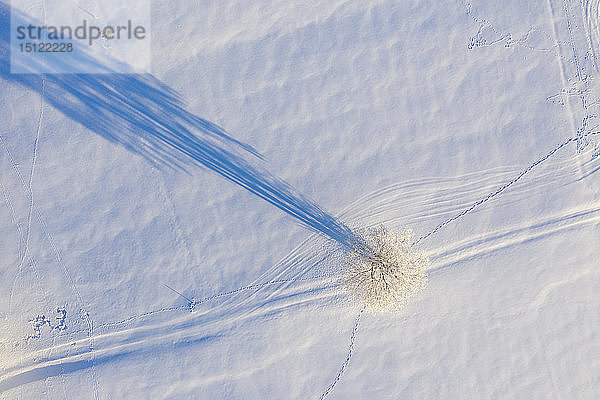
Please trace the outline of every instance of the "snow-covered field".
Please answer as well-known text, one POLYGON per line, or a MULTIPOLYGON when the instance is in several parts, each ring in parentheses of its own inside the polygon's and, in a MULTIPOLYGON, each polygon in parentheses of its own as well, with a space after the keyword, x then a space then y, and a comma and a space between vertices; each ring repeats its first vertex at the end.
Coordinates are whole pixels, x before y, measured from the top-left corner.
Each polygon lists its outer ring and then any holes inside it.
MULTIPOLYGON (((10 5, 0 0, 0 377, 0 399, 597 399, 600 393, 600 0, 351 1, 152 1, 152 74, 13 74, 10 67, 10 5), (346 267, 340 260, 348 230, 381 226, 393 231, 413 230, 415 249, 429 256, 428 285, 397 312, 368 311, 339 283, 346 267)), ((55 5, 41 0, 19 18, 43 21, 55 5)), ((82 0, 72 12, 97 14, 114 3, 82 0)), ((100 61, 90 57, 81 66, 98 66, 100 61)))

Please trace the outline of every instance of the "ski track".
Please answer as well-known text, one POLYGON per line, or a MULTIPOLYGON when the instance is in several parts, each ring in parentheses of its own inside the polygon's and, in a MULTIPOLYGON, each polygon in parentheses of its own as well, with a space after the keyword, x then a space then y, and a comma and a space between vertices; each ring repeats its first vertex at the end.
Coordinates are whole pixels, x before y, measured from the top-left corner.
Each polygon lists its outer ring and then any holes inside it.
MULTIPOLYGON (((369 204, 374 204, 379 210, 375 213, 363 212, 372 224, 387 223, 391 220, 380 219, 383 216, 393 214, 398 208, 393 197, 406 195, 407 188, 413 188, 407 201, 414 201, 414 196, 427 197, 431 192, 428 186, 439 187, 439 193, 433 203, 435 207, 444 207, 462 196, 474 197, 477 187, 494 187, 506 171, 514 171, 514 168, 497 168, 489 171, 452 178, 431 178, 393 185, 366 195, 351 204, 342 212, 343 216, 360 220, 361 216, 353 213, 359 210, 370 210, 369 204)), ((260 306, 248 306, 252 299, 264 294, 263 290, 270 286, 276 286, 276 290, 266 294, 267 298, 285 290, 294 282, 315 280, 315 277, 301 277, 303 273, 322 262, 327 256, 319 255, 315 243, 322 236, 313 234, 280 260, 272 269, 283 271, 276 276, 282 276, 287 272, 301 266, 300 272, 296 272, 291 279, 273 279, 267 282, 250 284, 233 290, 212 295, 182 306, 169 307, 132 316, 120 321, 104 323, 95 327, 89 326, 87 330, 74 331, 57 335, 52 340, 59 338, 69 338, 88 331, 105 331, 120 327, 126 327, 116 332, 124 334, 138 328, 128 328, 133 321, 148 318, 167 312, 193 310, 206 302, 229 297, 242 292, 255 291, 247 297, 229 306, 260 310, 260 306)), ((454 256, 456 262, 467 257, 474 257, 486 250, 485 246, 477 246, 487 240, 500 240, 502 235, 517 237, 515 244, 527 239, 518 236, 519 231, 527 231, 527 227, 516 227, 503 232, 498 232, 484 237, 474 238, 449 249, 444 249, 434 257, 446 260, 454 256)), ((551 228, 562 220, 568 220, 577 217, 574 211, 571 216, 556 216, 557 221, 549 220, 540 222, 539 226, 551 228)), ((81 357, 86 351, 75 354, 70 353, 61 358, 52 357, 58 365, 64 361, 59 360, 75 357, 81 357)), ((210 313, 217 313, 221 309, 226 315, 227 301, 211 309, 210 313)), ((580 210, 581 215, 597 218, 595 210, 580 210)), ((132 344, 122 343, 118 349, 130 349, 141 344, 137 341, 132 344)), ((335 379, 334 387, 349 364, 349 359, 344 361, 339 376, 335 379)), ((152 339, 152 343, 156 344, 170 336, 166 334, 152 339)), ((542 176, 558 178, 562 177, 553 170, 542 176)), ((424 210, 415 209, 411 218, 419 218, 424 210)), ((175 333, 180 331, 172 326, 178 322, 170 320, 167 324, 175 333)), ((101 348, 104 354, 114 347, 108 347, 96 347, 96 351, 101 348)), ((558 171, 564 171, 562 175, 569 175, 568 167, 563 166, 558 171)), ((106 334, 93 334, 91 340, 96 340, 106 334)), ((445 267, 438 262, 434 268, 445 267)), ((539 179, 538 184, 543 184, 546 179, 539 179)), ((428 209, 431 204, 425 204, 423 208, 428 209)), ((88 352, 95 350, 91 347, 88 352)), ((46 349, 49 353, 54 350, 46 349)), ((579 223, 586 223, 590 220, 579 223)))
MULTIPOLYGON (((244 291, 256 289, 265 286, 271 286, 291 282, 288 280, 281 280, 279 281, 274 281, 258 284, 249 285, 232 290, 208 296, 196 301, 182 305, 162 308, 136 315, 117 321, 104 323, 97 326, 96 330, 106 331, 118 327, 127 325, 136 320, 141 320, 164 313, 176 311, 183 311, 194 312, 197 307, 203 304, 217 299, 234 295, 244 291)), ((66 332, 53 335, 54 338, 63 338, 67 341, 74 336, 88 332, 87 328, 81 330, 66 332)), ((317 280, 313 278, 307 278, 305 279, 298 279, 295 281, 302 281, 311 282, 317 280)), ((327 277, 322 284, 326 283, 331 287, 335 287, 335 283, 328 283, 327 277)), ((39 344, 45 344, 49 339, 36 341, 39 344)), ((233 307, 240 307, 242 303, 237 303, 233 307)), ((216 308, 211 308, 210 312, 214 312, 216 308)), ((312 290, 320 290, 318 287, 312 290)))
MULTIPOLYGON (((490 170, 452 178, 425 178, 391 185, 367 194, 358 199, 343 209, 338 216, 341 220, 350 221, 352 225, 367 227, 377 225, 382 223, 389 224, 401 219, 404 223, 412 224, 432 213, 444 215, 460 206, 469 204, 469 199, 459 201, 461 197, 475 197, 483 187, 493 188, 506 172, 516 171, 516 168, 495 168, 490 170), (421 208, 413 209, 413 213, 406 214, 408 204, 417 205, 421 208), (432 198, 431 192, 437 193, 432 198)), ((322 269, 329 260, 330 252, 322 250, 329 244, 335 252, 335 246, 318 234, 312 234, 269 269, 256 278, 253 284, 276 279, 288 279, 292 281, 297 278, 307 275, 318 265, 322 269)), ((340 268, 327 272, 333 276, 340 272, 340 268)))
MULTIPOLYGON (((439 224, 431 231, 416 240, 412 245, 417 245, 423 240, 433 235, 450 223, 459 219, 500 194, 517 182, 536 167, 543 163, 564 147, 573 142, 577 142, 577 150, 580 151, 580 144, 582 139, 600 132, 585 131, 588 119, 592 117, 589 113, 586 101, 583 93, 579 93, 585 115, 576 136, 569 138, 554 148, 544 156, 536 161, 520 172, 517 176, 475 203, 439 224)), ((476 256, 484 251, 490 252, 526 241, 535 239, 569 228, 588 223, 597 223, 600 219, 597 215, 580 221, 573 222, 553 229, 549 232, 529 234, 513 241, 505 241, 491 249, 487 244, 485 250, 481 249, 462 256, 463 259, 476 256)), ((579 81, 583 80, 582 71, 575 46, 571 20, 566 2, 563 0, 563 5, 567 20, 567 26, 569 33, 569 43, 573 52, 572 62, 576 69, 576 77, 579 81)), ((472 12, 471 3, 466 3, 467 13, 475 22, 480 24, 479 34, 484 26, 489 26, 500 38, 492 44, 512 39, 510 35, 500 35, 487 20, 478 20, 472 12)), ((348 356, 342 365, 341 369, 333 384, 322 394, 321 400, 331 391, 343 373, 351 357, 354 344, 355 333, 353 330, 348 356)), ((586 216, 597 212, 598 208, 577 214, 564 218, 569 220, 582 215, 586 216)), ((556 377, 551 366, 551 379, 555 394, 559 393, 556 382, 556 377)), ((524 37, 512 43, 520 44, 531 33, 531 29, 524 37)), ((462 259, 443 265, 438 265, 434 270, 439 270, 462 259)), ((553 223, 548 221, 539 226, 547 227, 553 223)), ((562 61, 562 57, 558 51, 555 55, 562 61)), ((561 43, 556 42, 559 52, 561 43)), ((571 121, 574 114, 570 111, 571 121)), ((359 313, 357 324, 360 317, 359 313)))
POLYGON ((430 254, 432 265, 429 271, 433 273, 466 260, 472 259, 504 249, 529 242, 541 239, 570 230, 600 223, 600 206, 586 209, 572 210, 566 213, 549 217, 539 221, 492 232, 476 237, 468 238, 436 253, 430 254))
MULTIPOLYGON (((12 299, 15 285, 19 277, 23 275, 23 265, 28 256, 31 236, 32 219, 35 195, 34 197, 33 183, 38 153, 39 140, 41 135, 43 122, 45 101, 45 93, 46 83, 44 78, 42 77, 41 81, 40 102, 38 118, 35 135, 34 136, 33 151, 29 177, 27 187, 29 198, 29 207, 28 211, 26 231, 23 251, 19 250, 20 257, 16 275, 12 285, 9 297, 9 314, 11 313, 10 309, 12 304, 12 299)), ((36 277, 36 282, 42 282, 37 273, 33 259, 28 263, 36 277)), ((43 0, 42 5, 44 23, 46 19, 45 3, 43 0)), ((43 382, 46 387, 46 399, 48 396, 48 391, 47 383, 43 382)), ((23 327, 23 315, 20 315, 21 325, 23 327)), ((12 212, 13 210, 12 205, 10 207, 12 212)), ((21 389, 21 398, 22 396, 22 387, 21 389)))
POLYGON ((93 322, 88 311, 85 310, 85 303, 81 295, 74 282, 72 275, 64 262, 61 254, 56 246, 53 238, 48 231, 45 219, 34 203, 28 185, 25 181, 9 149, 2 136, 0 134, 0 144, 4 149, 15 175, 20 182, 26 196, 30 202, 32 213, 35 217, 52 251, 56 260, 61 267, 78 301, 81 305, 82 312, 89 329, 88 338, 89 338, 90 358, 92 361, 92 377, 94 384, 94 396, 95 400, 98 398, 98 381, 94 371, 93 336, 93 322))
MULTIPOLYGON (((86 353, 94 353, 94 338, 103 339, 112 335, 126 335, 140 329, 145 332, 145 327, 126 329, 106 334, 95 334, 94 330, 107 330, 164 312, 190 310, 212 300, 229 297, 245 291, 257 290, 244 301, 261 294, 261 289, 276 285, 281 286, 266 297, 272 297, 296 281, 308 281, 316 279, 299 277, 313 266, 323 262, 323 257, 313 257, 319 235, 313 234, 257 279, 278 271, 274 279, 265 283, 253 283, 233 290, 206 297, 185 306, 170 307, 141 314, 119 321, 102 324, 95 328, 92 320, 87 313, 88 350, 72 353, 70 347, 63 357, 51 357, 52 352, 59 350, 67 344, 56 345, 56 336, 52 338, 53 345, 44 350, 47 354, 45 363, 60 364, 77 358, 86 357, 86 353), (289 279, 279 279, 297 266, 309 264, 289 279)), ((467 239, 432 254, 432 258, 436 261, 430 271, 434 272, 461 261, 557 233, 600 221, 600 207, 576 210, 569 210, 566 214, 556 215, 529 225, 518 226, 467 239)), ((422 187, 428 184, 440 183, 441 179, 429 178, 391 186, 365 195, 348 207, 342 215, 350 215, 354 210, 365 207, 365 203, 376 202, 367 214, 354 217, 391 223, 401 217, 384 220, 391 212, 401 207, 389 196, 406 194, 403 190, 414 188, 413 196, 427 197, 432 194, 422 187)), ((469 213, 506 190, 539 165, 545 162, 569 143, 578 142, 583 138, 600 133, 589 131, 566 140, 523 170, 512 179, 461 211, 439 224, 431 231, 415 240, 415 245, 436 233, 445 226, 469 213)), ((414 221, 446 214, 464 206, 464 202, 456 206, 455 198, 473 195, 482 186, 472 182, 463 185, 462 192, 443 193, 433 202, 439 209, 432 214, 424 211, 412 215, 414 221)), ((138 345, 160 344, 176 333, 168 332, 130 343, 123 343, 95 349, 101 355, 117 351, 135 351, 138 345)), ((348 354, 334 380, 319 398, 324 399, 334 388, 347 368, 352 356, 361 318, 364 312, 364 307, 356 317, 350 340, 348 354)), ((30 204, 28 219, 27 237, 21 259, 22 263, 28 251, 29 232, 34 211, 32 184, 42 115, 40 114, 28 187, 30 204)), ((563 0, 564 10, 567 16, 567 26, 569 33, 569 43, 573 51, 573 58, 569 60, 577 70, 576 77, 581 80, 582 74, 573 37, 572 27, 567 6, 563 0)), ((237 320, 280 310, 303 302, 293 302, 270 310, 264 310, 264 306, 249 307, 244 314, 229 318, 237 320)), ((192 257, 190 247, 173 217, 176 213, 172 208, 170 224, 179 242, 186 246, 188 257, 192 257)), ((44 224, 40 221, 46 236, 59 262, 67 274, 80 301, 84 304, 44 224)), ((491 45, 510 39, 510 34, 500 35, 488 21, 479 19, 472 14, 468 3, 468 13, 477 23, 486 24, 501 38, 486 45, 491 45)), ((6 191, 2 186, 5 201, 12 214, 17 231, 21 231, 6 191)), ((169 321, 164 325, 171 328, 173 323, 179 324, 186 329, 190 327, 189 322, 169 321)), ((532 29, 521 38, 511 43, 524 45, 532 29)), ((479 184, 490 180, 499 174, 480 177, 479 184)), ((22 184, 23 180, 11 156, 11 162, 22 184)), ((81 330, 63 334, 68 337, 85 332, 81 330)), ((553 51, 561 45, 557 43, 552 49, 530 49, 541 51, 553 51)), ((98 399, 98 383, 95 375, 95 398, 98 399)), ((35 362, 28 368, 45 368, 35 362)), ((581 93, 582 105, 587 112, 586 101, 581 93)), ((14 374, 22 373, 28 367, 24 367, 14 374)), ((42 216, 35 210, 36 217, 40 220, 42 216)), ((306 291, 314 295, 315 288, 306 291)), ((237 307, 247 304, 241 301, 237 307)), ((312 299, 321 299, 320 294, 312 299)), ((559 58, 565 58, 556 53, 559 58)), ((152 326, 152 331, 158 327, 152 326)), ((452 181, 452 177, 445 180, 452 181)), ((161 192, 163 197, 168 196, 161 192)))
POLYGON ((598 135, 600 131, 593 132, 588 132, 584 134, 569 138, 557 146, 544 156, 530 165, 514 178, 510 181, 501 186, 495 191, 489 194, 476 202, 466 209, 439 224, 436 228, 426 234, 415 241, 412 245, 417 245, 423 240, 429 237, 437 232, 446 225, 464 216, 491 199, 497 196, 514 184, 540 164, 547 160, 558 151, 570 143, 577 141, 583 136, 598 135))
MULTIPOLYGON (((119 326, 126 325, 134 320, 149 317, 159 313, 174 311, 180 311, 192 309, 196 306, 208 301, 227 297, 244 291, 261 289, 268 286, 289 284, 301 280, 310 280, 314 278, 297 278, 293 279, 281 279, 259 284, 255 283, 233 290, 206 297, 195 303, 182 306, 166 308, 130 317, 121 321, 99 325, 98 329, 104 330, 119 326)), ((313 235, 308 239, 287 255, 276 265, 281 267, 287 264, 287 268, 282 268, 286 271, 302 264, 306 265, 311 258, 318 259, 313 262, 318 264, 322 260, 318 257, 314 257, 315 251, 314 246, 308 245, 317 235, 313 235)), ((354 208, 362 208, 366 198, 370 202, 378 202, 384 205, 381 213, 377 213, 377 216, 386 214, 385 205, 389 208, 394 209, 394 202, 389 201, 389 196, 404 193, 407 185, 405 184, 397 184, 387 188, 380 190, 365 196, 346 208, 351 211, 354 208)), ((472 178, 461 185, 463 192, 469 195, 473 195, 471 188, 474 186, 481 188, 481 184, 486 182, 488 186, 493 185, 503 173, 489 171, 482 174, 474 174, 465 178, 472 178)), ((451 178, 435 179, 431 178, 417 183, 416 186, 426 183, 436 186, 443 180, 447 185, 448 191, 443 186, 440 192, 442 195, 439 200, 438 204, 444 204, 449 201, 445 196, 455 196, 457 192, 450 191, 449 188, 454 188, 456 191, 456 179, 451 178)), ((455 249, 445 250, 445 253, 440 255, 447 257, 454 254, 461 253, 464 259, 464 252, 469 246, 463 244, 455 249)), ((414 193, 419 194, 426 194, 430 190, 419 187, 414 193)), ((514 228, 502 234, 515 236, 517 228, 514 228)), ((471 251, 470 256, 473 257, 479 254, 486 249, 482 247, 476 252, 471 251)), ((556 178, 556 171, 553 170, 542 177, 553 176, 556 178)), ((493 239, 490 237, 477 239, 478 243, 493 239)), ((547 221, 540 225, 549 227, 552 225, 552 221, 547 221)), ((577 217, 577 215, 563 217, 565 220, 577 217)), ((257 290, 252 296, 256 297, 261 292, 257 290)), ((597 210, 588 210, 588 213, 592 214, 597 210)), ((213 312, 220 308, 216 307, 210 310, 213 312)), ((540 179, 539 184, 543 183, 546 179, 540 179)), ((348 215, 351 214, 347 211, 343 214, 348 215)), ((523 231, 527 228, 521 227, 520 230, 523 231)), ((243 300, 241 303, 237 303, 238 306, 243 304, 243 300)), ((250 297, 244 301, 249 302, 250 297)), ((70 335, 77 333, 72 331, 70 335)), ((386 223, 385 220, 379 223, 386 223)), ((585 210, 581 212, 585 215, 585 210)), ((416 212, 420 215, 420 210, 416 212)), ((472 244, 470 246, 474 247, 476 245, 472 244)), ((439 268, 439 264, 435 267, 439 268)), ((271 296, 276 292, 272 292, 271 296)), ((342 370, 342 374, 346 367, 342 370)))
MULTIPOLYGON (((109 325, 105 325, 104 333, 96 333, 94 337, 95 351, 98 359, 136 352, 146 349, 154 349, 160 346, 170 346, 174 341, 181 342, 191 341, 200 337, 218 337, 232 322, 237 325, 246 321, 264 318, 309 304, 317 304, 328 298, 334 298, 338 295, 334 285, 327 284, 316 287, 309 285, 304 288, 296 287, 291 291, 271 300, 246 307, 237 307, 214 315, 212 308, 179 314, 169 319, 149 324, 132 327, 127 326, 126 321, 120 321, 125 328, 110 332, 109 325)), ((89 360, 89 351, 88 338, 70 340, 60 344, 40 349, 24 355, 24 360, 17 365, 7 366, 0 378, 0 389, 9 382, 33 370, 43 372, 45 368, 78 361, 89 360)), ((70 337, 77 332, 71 332, 70 337)), ((182 311, 186 307, 179 307, 182 311)), ((102 330, 97 327, 96 332, 102 330)))
MULTIPOLYGON (((481 244, 494 241, 498 242, 497 248, 509 246, 504 238, 510 236, 516 244, 531 239, 519 234, 528 232, 532 227, 543 230, 532 235, 537 236, 546 235, 568 228, 563 222, 569 221, 580 224, 592 222, 599 219, 600 209, 589 209, 585 210, 574 210, 564 215, 559 215, 539 221, 533 225, 513 227, 503 231, 491 233, 464 241, 451 248, 442 249, 432 256, 445 261, 454 257, 450 264, 469 257, 474 257, 490 251, 488 247, 481 244)), ((283 285, 293 283, 297 281, 310 281, 315 279, 314 278, 281 279, 259 284, 254 283, 232 290, 205 297, 191 304, 165 308, 133 316, 120 321, 101 324, 95 330, 105 331, 120 327, 126 327, 116 332, 130 332, 129 324, 136 320, 149 318, 165 312, 193 310, 203 303, 232 296, 241 292, 255 290, 249 297, 230 306, 240 307, 249 302, 250 297, 258 297, 260 290, 269 286, 279 286, 280 290, 284 290, 283 285)), ((311 240, 307 240, 282 259, 277 265, 282 266, 288 264, 287 269, 306 263, 307 259, 304 255, 309 254, 308 260, 314 257, 314 247, 306 244, 311 240)), ((393 203, 388 201, 390 194, 396 191, 403 192, 405 185, 393 185, 391 187, 366 196, 371 202, 380 200, 391 207, 393 203), (377 194, 383 194, 383 198, 379 199, 377 194)), ((489 186, 499 179, 498 174, 485 173, 472 176, 472 181, 464 183, 463 187, 468 189, 475 182, 479 184, 486 180, 489 186)), ((68 338, 84 332, 79 330, 59 335, 68 338)), ((174 326, 177 320, 169 320, 167 324, 173 331, 178 331, 174 326)), ((456 180, 444 178, 449 187, 455 187, 456 180)), ((211 308, 210 313, 217 313, 224 305, 211 308)), ((446 265, 435 263, 433 271, 446 265)), ((433 179, 427 181, 432 185, 436 185, 440 182, 433 179)), ((442 186, 442 192, 447 196, 451 196, 452 192, 444 190, 442 186)), ((275 295, 276 291, 266 294, 267 297, 275 295)), ((260 306, 253 305, 255 309, 260 310, 260 306)), ((357 203, 362 203, 362 199, 358 199, 357 203)), ((222 314, 229 314, 227 309, 222 314)), ((345 370, 347 362, 341 371, 345 370)), ((549 174, 556 174, 555 170, 549 174)), ((444 196, 440 201, 444 203, 444 196)), ((158 338, 153 343, 157 344, 158 338)), ((347 209, 353 209, 352 205, 347 209)), ((335 382, 339 381, 340 375, 335 382)))

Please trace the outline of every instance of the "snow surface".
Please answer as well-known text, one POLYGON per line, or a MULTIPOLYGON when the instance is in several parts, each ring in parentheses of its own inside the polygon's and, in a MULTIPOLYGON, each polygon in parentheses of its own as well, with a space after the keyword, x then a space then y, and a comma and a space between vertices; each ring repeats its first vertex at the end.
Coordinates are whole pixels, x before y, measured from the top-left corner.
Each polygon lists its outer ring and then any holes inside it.
MULTIPOLYGON (((0 111, 0 399, 597 399, 600 392, 600 127, 600 11, 598 0, 491 1, 279 1, 152 1, 152 75, 17 75, 9 73, 9 5, 0 2, 0 111), (410 228, 417 237, 415 248, 430 256, 429 285, 397 313, 370 313, 350 297, 339 283, 343 268, 332 255, 342 250, 318 230, 332 228, 332 215, 350 227, 384 226, 397 232, 410 228)), ((28 15, 39 20, 51 3, 43 0, 28 15)), ((92 11, 94 1, 81 1, 81 6, 92 11)))

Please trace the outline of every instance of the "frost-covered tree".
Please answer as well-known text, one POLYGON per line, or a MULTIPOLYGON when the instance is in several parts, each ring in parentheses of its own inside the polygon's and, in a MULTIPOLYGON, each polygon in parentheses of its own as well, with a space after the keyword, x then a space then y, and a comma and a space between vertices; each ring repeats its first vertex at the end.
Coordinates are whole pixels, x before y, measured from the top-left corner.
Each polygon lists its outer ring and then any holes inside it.
POLYGON ((383 226, 357 231, 369 251, 348 252, 346 258, 346 269, 344 277, 344 283, 347 289, 362 301, 369 310, 376 311, 389 311, 400 308, 406 303, 407 299, 425 287, 427 282, 426 270, 429 264, 427 256, 422 252, 415 251, 411 245, 412 232, 407 229, 399 234, 391 232, 383 226))

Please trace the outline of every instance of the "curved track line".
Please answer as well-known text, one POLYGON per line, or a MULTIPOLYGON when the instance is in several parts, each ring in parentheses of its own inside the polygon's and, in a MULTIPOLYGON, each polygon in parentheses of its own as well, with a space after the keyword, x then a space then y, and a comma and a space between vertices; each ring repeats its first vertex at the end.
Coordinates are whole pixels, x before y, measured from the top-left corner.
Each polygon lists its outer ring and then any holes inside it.
MULTIPOLYGON (((483 198, 479 200, 468 208, 441 223, 433 230, 416 240, 412 245, 417 245, 423 240, 438 232, 443 227, 469 213, 479 206, 503 192, 536 167, 548 159, 558 151, 570 143, 575 142, 580 139, 581 135, 576 137, 572 137, 566 140, 557 146, 544 156, 530 165, 514 178, 483 198)), ((600 133, 599 131, 595 132, 588 132, 584 134, 584 136, 595 135, 600 133)))
MULTIPOLYGON (((267 317, 272 314, 282 312, 290 308, 321 301, 325 298, 337 297, 336 291, 330 291, 332 287, 310 288, 282 296, 269 302, 225 313, 207 318, 210 311, 189 313, 174 319, 153 324, 130 328, 96 335, 93 340, 98 344, 95 350, 99 358, 106 358, 171 344, 173 340, 180 341, 191 341, 207 335, 216 337, 231 323, 238 324, 253 319, 267 317)), ((8 382, 32 371, 55 366, 65 365, 69 363, 89 360, 88 338, 83 338, 70 343, 66 343, 36 351, 25 355, 26 360, 18 365, 8 366, 0 379, 0 387, 8 382), (54 353, 52 357, 47 356, 54 353)))
POLYGON ((439 260, 433 262, 433 266, 429 270, 429 272, 436 272, 456 263, 508 248, 520 244, 541 239, 566 231, 584 226, 600 223, 600 209, 596 209, 572 215, 568 215, 563 218, 540 224, 534 224, 530 226, 517 228, 513 230, 495 232, 482 239, 482 238, 473 239, 458 246, 454 249, 446 252, 439 256, 439 260))
MULTIPOLYGON (((4 149, 8 157, 15 175, 20 182, 25 194, 29 199, 31 207, 32 215, 35 214, 36 219, 54 255, 56 260, 61 267, 66 277, 67 278, 76 297, 81 306, 84 319, 88 325, 89 331, 88 335, 90 351, 90 357, 92 361, 92 366, 94 365, 93 358, 93 321, 88 313, 85 309, 85 303, 81 294, 75 284, 72 276, 69 270, 63 261, 62 256, 55 244, 54 239, 50 234, 42 214, 35 206, 32 195, 17 165, 2 136, 0 134, 0 144, 4 149)), ((92 368, 92 378, 94 382, 94 397, 97 400, 98 396, 98 386, 97 377, 95 373, 95 368, 92 368)))

